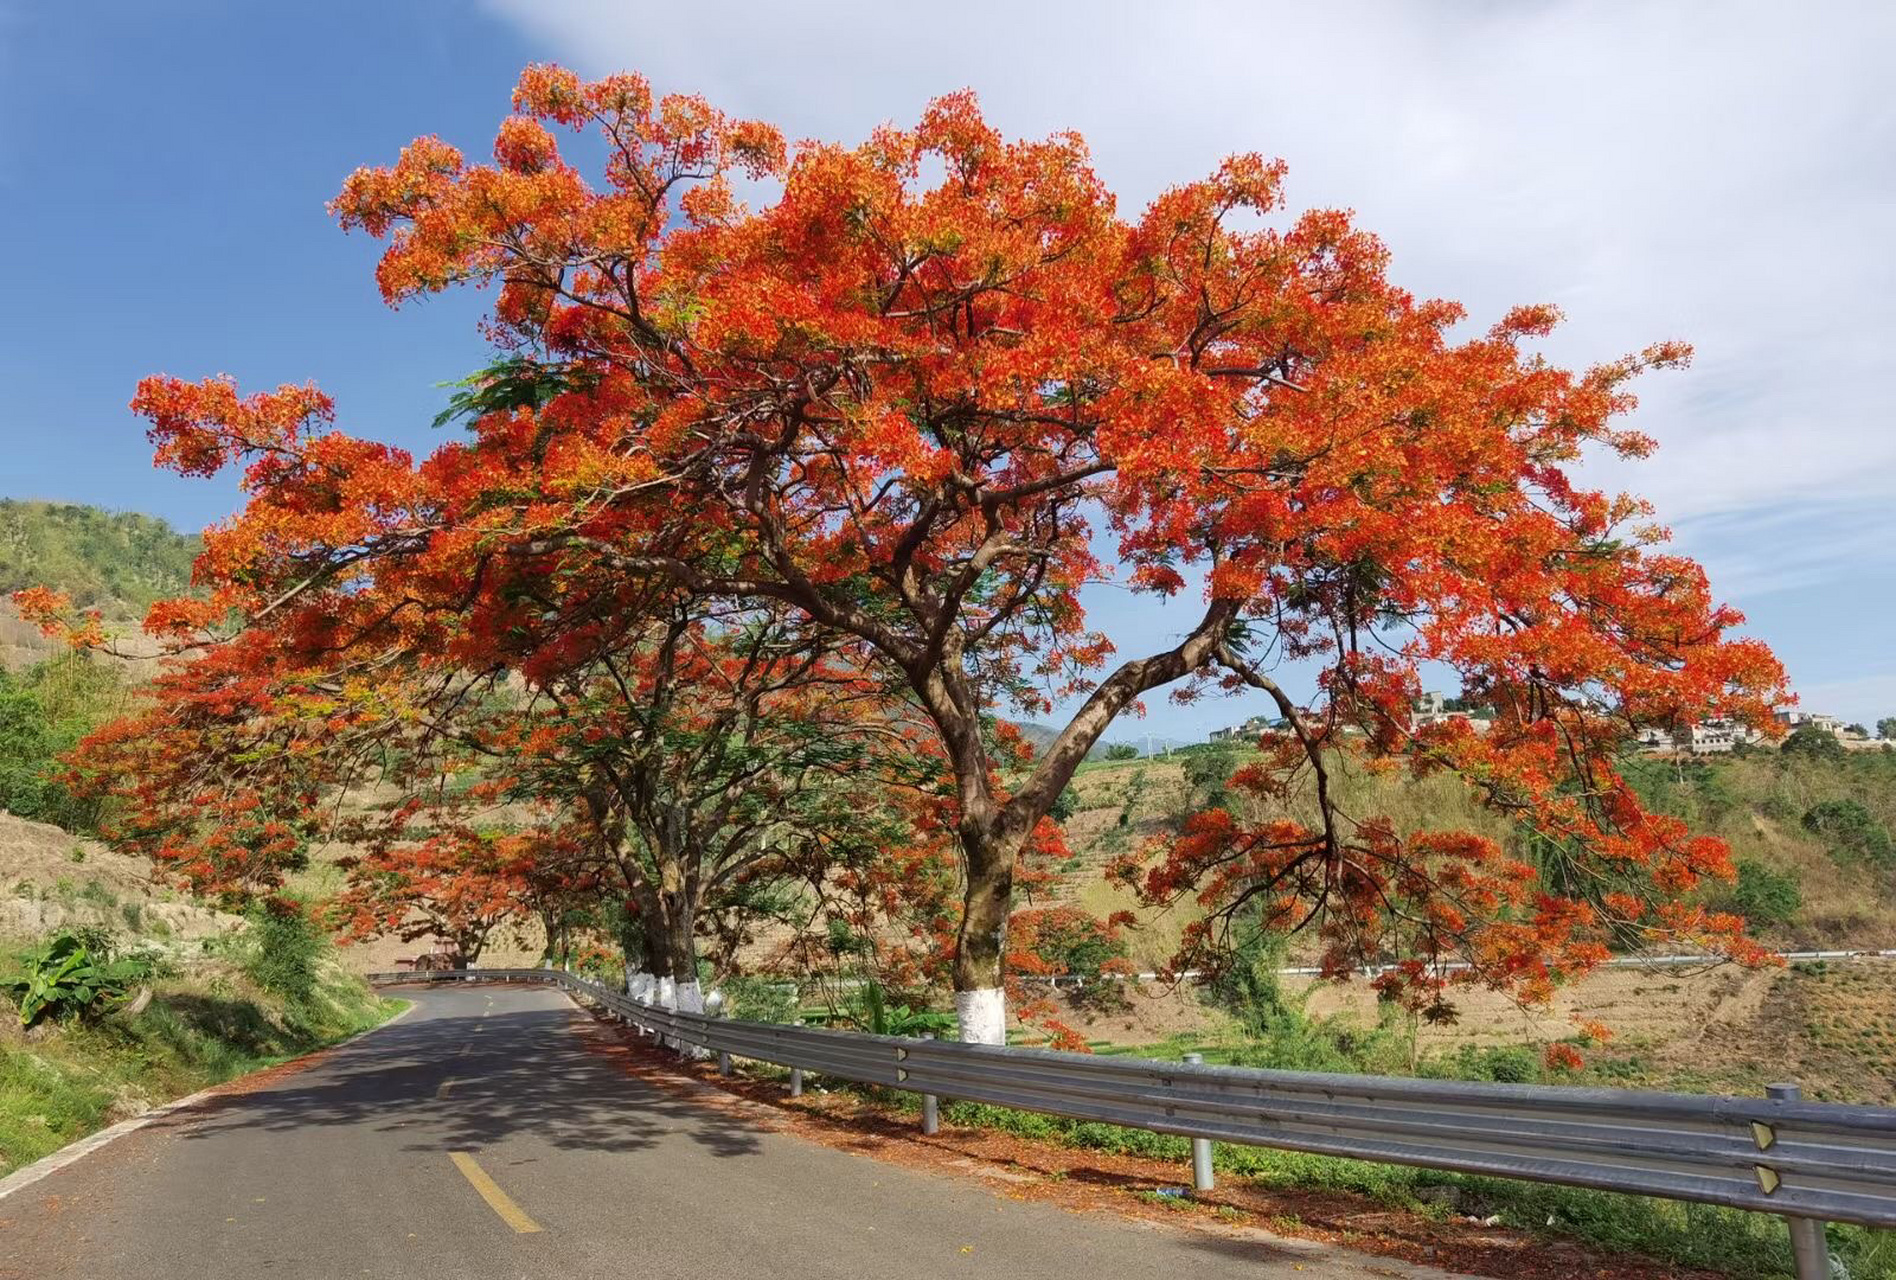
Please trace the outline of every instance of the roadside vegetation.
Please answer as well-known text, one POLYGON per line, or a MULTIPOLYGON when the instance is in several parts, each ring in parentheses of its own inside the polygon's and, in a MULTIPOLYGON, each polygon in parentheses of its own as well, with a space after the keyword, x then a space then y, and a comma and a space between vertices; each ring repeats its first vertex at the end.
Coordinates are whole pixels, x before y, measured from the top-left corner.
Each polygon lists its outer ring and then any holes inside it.
POLYGON ((258 912, 241 931, 199 939, 188 947, 173 945, 167 936, 139 935, 95 925, 60 930, 39 941, 5 948, 0 958, 0 1177, 104 1126, 165 1102, 336 1042, 384 1020, 399 1008, 338 968, 326 937, 309 917, 286 906, 274 913, 258 912))
MULTIPOLYGON (((1343 1192, 1431 1218, 1457 1216, 1485 1224, 1642 1254, 1668 1263, 1716 1271, 1743 1280, 1788 1280, 1794 1269, 1784 1222, 1769 1215, 1680 1202, 1220 1143, 1214 1147, 1214 1164, 1222 1179, 1245 1179, 1266 1190, 1343 1192)), ((1312 1018, 1279 987, 1261 963, 1255 981, 1220 986, 1210 994, 1242 1031, 1212 1039, 1190 1034, 1143 1046, 1097 1045, 1095 1051, 1175 1060, 1190 1052, 1203 1053, 1207 1061, 1298 1070, 1408 1074, 1410 1044, 1397 1018, 1369 1028, 1336 1019, 1312 1018)), ((972 1102, 944 1101, 943 1123, 990 1129, 1033 1141, 1173 1163, 1185 1180, 1191 1145, 1185 1138, 972 1102)), ((1570 1072, 1550 1071, 1536 1048, 1503 1044, 1432 1055, 1413 1066, 1424 1077, 1515 1083, 1676 1085, 1681 1082, 1630 1081, 1607 1061, 1570 1072)), ((1896 1234, 1830 1223, 1828 1243, 1853 1280, 1896 1280, 1896 1234)), ((811 1077, 812 1098, 826 1089, 906 1120, 920 1111, 917 1096, 898 1090, 811 1077)), ((784 1075, 779 1068, 751 1062, 746 1071, 769 1079, 784 1075)))
POLYGON ((130 709, 134 696, 117 667, 86 653, 66 653, 44 659, 17 673, 0 669, 0 808, 18 817, 55 824, 75 833, 96 833, 103 812, 99 799, 79 796, 66 781, 61 761, 89 731, 130 709))
MULTIPOLYGON (((1573 1238, 1609 1249, 1631 1251, 1674 1264, 1718 1271, 1743 1280, 1789 1280, 1795 1270, 1783 1221, 1768 1215, 1672 1201, 1219 1143, 1214 1148, 1214 1166, 1221 1176, 1252 1180, 1265 1189, 1340 1191, 1429 1217, 1461 1216, 1538 1235, 1573 1238)), ((1187 1182, 1191 1144, 1185 1138, 1049 1116, 978 1103, 948 1102, 941 1108, 944 1124, 989 1127, 1025 1138, 1091 1150, 1177 1162, 1187 1182)), ((1829 1248, 1844 1261, 1852 1280, 1896 1280, 1896 1234, 1830 1224, 1829 1248)), ((920 1110, 912 1097, 887 1090, 850 1089, 880 1107, 905 1116, 920 1110)))

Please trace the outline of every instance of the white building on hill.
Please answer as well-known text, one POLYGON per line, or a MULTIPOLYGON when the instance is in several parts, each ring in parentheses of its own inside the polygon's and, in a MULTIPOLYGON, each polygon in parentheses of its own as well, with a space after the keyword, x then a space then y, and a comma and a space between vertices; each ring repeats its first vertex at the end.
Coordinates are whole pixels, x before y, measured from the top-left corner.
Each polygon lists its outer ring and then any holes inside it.
POLYGON ((1467 709, 1449 709, 1447 696, 1438 691, 1428 691, 1417 698, 1412 705, 1410 721, 1411 732, 1427 725, 1455 720, 1466 721, 1475 732, 1486 732, 1492 725, 1492 719, 1467 709))

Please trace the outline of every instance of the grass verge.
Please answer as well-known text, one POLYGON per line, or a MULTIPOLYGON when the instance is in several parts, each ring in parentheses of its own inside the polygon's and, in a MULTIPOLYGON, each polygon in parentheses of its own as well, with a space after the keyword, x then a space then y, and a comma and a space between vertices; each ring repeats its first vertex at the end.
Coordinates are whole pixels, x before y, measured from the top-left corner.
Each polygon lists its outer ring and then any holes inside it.
POLYGON ((28 1037, 0 1035, 0 1177, 80 1138, 143 1110, 335 1043, 385 1021, 404 1006, 404 1002, 378 997, 354 977, 333 976, 300 1000, 283 1000, 234 974, 160 981, 148 1006, 134 1017, 111 1016, 92 1024, 73 1023, 28 1037))

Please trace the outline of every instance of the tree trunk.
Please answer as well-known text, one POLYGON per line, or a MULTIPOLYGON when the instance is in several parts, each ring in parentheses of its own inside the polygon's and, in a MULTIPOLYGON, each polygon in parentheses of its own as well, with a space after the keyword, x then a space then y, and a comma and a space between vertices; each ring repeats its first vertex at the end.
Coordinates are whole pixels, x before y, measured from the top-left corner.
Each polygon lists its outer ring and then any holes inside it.
POLYGON ((661 937, 656 929, 648 927, 642 940, 638 971, 628 976, 628 991, 635 999, 648 1000, 656 999, 660 973, 668 972, 669 967, 664 955, 661 937))
POLYGON ((965 1043, 1005 1044, 1006 1008, 1004 985, 1007 922, 1010 911, 1014 864, 1025 837, 1019 833, 986 833, 969 824, 961 834, 966 869, 963 918, 959 929, 953 974, 959 1039, 965 1043))
POLYGON ((1126 662, 1095 688, 1058 736, 1040 755, 1033 771, 1004 804, 996 804, 989 781, 990 766, 967 683, 960 673, 962 654, 958 640, 942 650, 939 662, 910 669, 911 685, 936 725, 955 771, 962 812, 960 831, 966 874, 963 918, 957 941, 954 974, 960 1038, 963 1042, 1001 1044, 1005 1041, 1005 935, 1015 861, 1030 832, 1051 809, 1086 754, 1115 719, 1138 695, 1176 680, 1206 664, 1237 613, 1236 601, 1216 598, 1188 637, 1171 650, 1126 662))
MULTIPOLYGON (((664 894, 664 940, 670 997, 667 1006, 683 1013, 700 1014, 704 1011, 703 993, 697 977, 695 943, 695 914, 687 893, 677 892, 664 894)), ((679 1044, 673 1046, 689 1056, 702 1056, 703 1051, 693 1046, 679 1044)))

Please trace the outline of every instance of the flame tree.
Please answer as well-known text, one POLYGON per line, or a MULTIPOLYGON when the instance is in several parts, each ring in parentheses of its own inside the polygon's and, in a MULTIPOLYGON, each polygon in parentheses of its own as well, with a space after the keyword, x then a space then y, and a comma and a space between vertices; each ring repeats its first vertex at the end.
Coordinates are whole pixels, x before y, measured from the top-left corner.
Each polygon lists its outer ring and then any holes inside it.
POLYGON ((163 462, 194 473, 247 461, 251 506, 210 538, 200 570, 224 607, 276 626, 339 626, 480 667, 524 612, 511 595, 525 578, 575 585, 633 611, 642 592, 788 607, 861 646, 926 715, 952 776, 963 895, 953 974, 964 1037, 1000 1038, 1006 931, 1019 852, 1107 725, 1152 691, 1255 686, 1287 706, 1270 666, 1294 658, 1319 669, 1320 710, 1260 765, 1323 771, 1327 726, 1355 724, 1373 752, 1454 773, 1560 853, 1561 877, 1528 875, 1456 832, 1398 836, 1376 814, 1342 815, 1319 785, 1316 820, 1293 829, 1194 832, 1149 891, 1163 897, 1206 878, 1211 899, 1295 900, 1342 956, 1381 945, 1377 917, 1436 915, 1415 937, 1474 952, 1502 986, 1541 979, 1585 964, 1614 918, 1719 935, 1719 923, 1663 910, 1702 876, 1730 873, 1726 851, 1647 816, 1611 766, 1610 746, 1631 727, 1721 714, 1760 724, 1783 679, 1765 647, 1739 637, 1696 564, 1668 552, 1643 503, 1581 486, 1572 469, 1586 450, 1642 456, 1652 442, 1621 425, 1634 375, 1687 359, 1676 343, 1575 372, 1535 354, 1557 315, 1525 306, 1474 332, 1456 303, 1416 298, 1388 279, 1384 246, 1339 211, 1285 212, 1283 165, 1245 154, 1123 216, 1076 135, 1008 140, 960 93, 854 146, 818 141, 787 148, 777 131, 623 74, 594 82, 542 65, 524 72, 486 164, 431 136, 350 177, 332 206, 343 225, 387 240, 376 278, 391 304, 463 283, 498 285, 488 326, 503 359, 474 385, 472 433, 423 460, 322 428, 330 407, 311 387, 241 400, 229 383, 151 379, 139 393, 163 462), (1087 625, 1080 589, 1109 576, 1151 597, 1201 596, 1173 644, 1125 656, 1087 625), (1507 711, 1482 741, 1402 732, 1425 662, 1507 711), (980 724, 1009 705, 1065 719, 1032 768, 1002 785, 980 724), (603 170, 590 180, 561 154, 554 130, 585 128, 603 138, 603 170))
MULTIPOLYGON (((513 735, 501 784, 512 794, 561 803, 588 829, 592 854, 636 908, 648 946, 633 987, 690 1012, 703 1008, 697 965, 699 940, 713 925, 727 957, 745 942, 759 914, 816 917, 833 876, 869 872, 883 852, 926 840, 927 798, 939 769, 899 703, 792 614, 757 614, 721 621, 682 607, 639 632, 635 643, 595 647, 543 688, 549 711, 513 735)), ((567 635, 557 618, 542 617, 552 635, 567 635)))
MULTIPOLYGON (((898 846, 933 849, 941 765, 900 704, 793 615, 714 618, 680 604, 625 633, 599 627, 579 644, 565 615, 593 603, 538 582, 519 583, 533 616, 509 630, 486 671, 470 671, 408 651, 352 645, 301 648, 296 635, 251 626, 226 637, 198 630, 154 685, 147 709, 92 736, 73 759, 89 791, 117 802, 110 836, 202 894, 237 901, 274 890, 307 865, 310 845, 341 841, 348 881, 331 914, 348 936, 446 937, 471 961, 502 925, 598 914, 603 903, 629 915, 641 950, 627 962, 636 987, 693 1012, 702 1007, 696 965, 699 936, 714 931, 727 961, 751 936, 765 907, 810 925, 840 913, 839 876, 876 890, 891 881, 878 859, 909 868, 898 846)), ((852 920, 871 933, 888 931, 892 918, 859 893, 852 920)))

